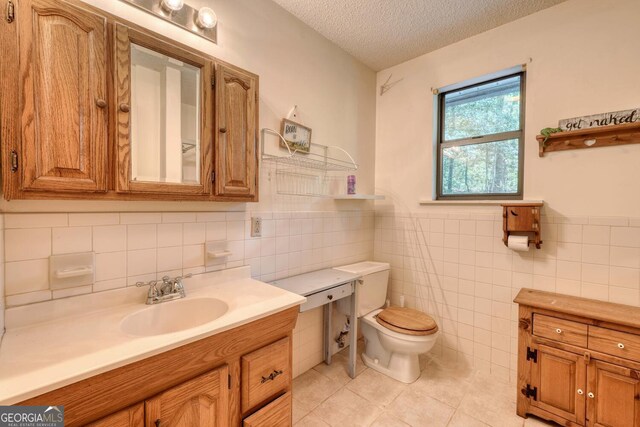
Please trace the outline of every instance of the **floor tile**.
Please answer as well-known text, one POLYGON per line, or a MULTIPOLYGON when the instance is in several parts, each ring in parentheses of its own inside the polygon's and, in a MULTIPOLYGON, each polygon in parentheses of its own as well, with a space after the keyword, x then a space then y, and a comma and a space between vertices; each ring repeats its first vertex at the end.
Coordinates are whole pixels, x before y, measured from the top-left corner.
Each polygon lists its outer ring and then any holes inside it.
POLYGON ((293 397, 297 402, 301 410, 306 410, 310 411, 316 407, 325 400, 341 388, 341 384, 327 377, 312 369, 293 379, 293 397))
MULTIPOLYGON (((313 369, 333 380, 343 385, 351 381, 351 379, 348 373, 348 353, 340 352, 333 355, 331 365, 327 365, 323 362, 315 366, 313 369)), ((361 358, 357 356, 356 365, 356 377, 366 370, 368 369, 363 363, 361 358)))
POLYGON ((432 398, 418 393, 409 388, 399 395, 388 407, 388 411, 395 417, 414 427, 446 427, 456 409, 432 398))
POLYGON ((373 404, 382 407, 389 405, 401 392, 407 388, 407 385, 391 378, 372 369, 367 370, 345 386, 347 388, 373 404))
POLYGON ((473 391, 467 394, 463 399, 458 408, 462 412, 479 420, 493 427, 522 427, 524 423, 524 419, 516 415, 516 394, 514 385, 507 383, 503 383, 489 375, 481 373, 477 373, 474 378, 471 385, 473 391))
POLYGON ((464 397, 471 389, 471 383, 473 376, 453 372, 446 370, 444 371, 427 367, 416 381, 410 385, 410 388, 416 392, 436 399, 446 404, 455 408, 459 405, 464 397))
POLYGON ((343 388, 326 400, 311 413, 331 426, 337 426, 341 427, 346 426, 354 427, 363 426, 369 426, 380 414, 382 410, 356 394, 345 388, 343 388))
POLYGON ((309 414, 297 422, 294 422, 294 427, 329 427, 329 425, 320 418, 312 414, 309 414))
POLYGON ((371 425, 371 427, 410 427, 409 425, 388 413, 389 412, 383 412, 371 425))
POLYGON ((482 422, 460 411, 456 411, 454 415, 448 425, 448 427, 489 427, 489 425, 482 422))

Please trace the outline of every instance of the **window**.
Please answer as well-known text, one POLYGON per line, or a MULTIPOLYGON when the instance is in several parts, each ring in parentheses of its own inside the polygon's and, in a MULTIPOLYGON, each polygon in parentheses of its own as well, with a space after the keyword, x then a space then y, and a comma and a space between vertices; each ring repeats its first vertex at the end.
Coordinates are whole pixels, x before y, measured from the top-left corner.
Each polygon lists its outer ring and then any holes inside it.
POLYGON ((523 145, 524 98, 524 73, 520 72, 488 81, 444 91, 438 94, 437 191, 437 199, 505 199, 522 197, 523 145))

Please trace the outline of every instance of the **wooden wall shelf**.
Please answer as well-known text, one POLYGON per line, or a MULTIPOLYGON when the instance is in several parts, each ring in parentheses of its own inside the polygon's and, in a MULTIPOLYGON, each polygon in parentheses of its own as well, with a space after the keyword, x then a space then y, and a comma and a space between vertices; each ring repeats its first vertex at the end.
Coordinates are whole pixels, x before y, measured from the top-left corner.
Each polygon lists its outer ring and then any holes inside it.
POLYGON ((545 136, 539 134, 536 138, 539 143, 539 156, 543 157, 545 152, 601 147, 640 143, 640 123, 634 123, 600 127, 580 130, 561 132, 553 134, 544 142, 545 136))

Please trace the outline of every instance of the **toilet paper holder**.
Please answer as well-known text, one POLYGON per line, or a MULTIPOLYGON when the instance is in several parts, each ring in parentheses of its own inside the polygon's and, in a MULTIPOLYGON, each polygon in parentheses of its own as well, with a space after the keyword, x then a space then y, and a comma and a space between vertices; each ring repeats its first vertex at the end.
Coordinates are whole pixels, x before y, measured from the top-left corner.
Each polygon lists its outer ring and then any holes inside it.
POLYGON ((525 234, 529 236, 529 245, 533 244, 539 250, 542 243, 541 236, 540 213, 543 203, 537 203, 521 204, 502 204, 503 210, 503 243, 508 246, 508 239, 509 235, 514 234, 520 235, 525 234))

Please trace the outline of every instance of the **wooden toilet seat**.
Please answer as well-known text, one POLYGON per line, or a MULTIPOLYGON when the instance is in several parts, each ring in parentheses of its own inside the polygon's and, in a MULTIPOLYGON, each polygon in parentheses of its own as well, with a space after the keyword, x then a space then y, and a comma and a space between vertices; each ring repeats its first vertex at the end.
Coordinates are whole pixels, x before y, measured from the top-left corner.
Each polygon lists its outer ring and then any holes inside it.
POLYGON ((405 334, 420 336, 435 334, 438 330, 438 325, 432 317, 422 312, 413 309, 402 307, 388 307, 379 313, 376 317, 377 322, 383 326, 393 331, 405 334))

